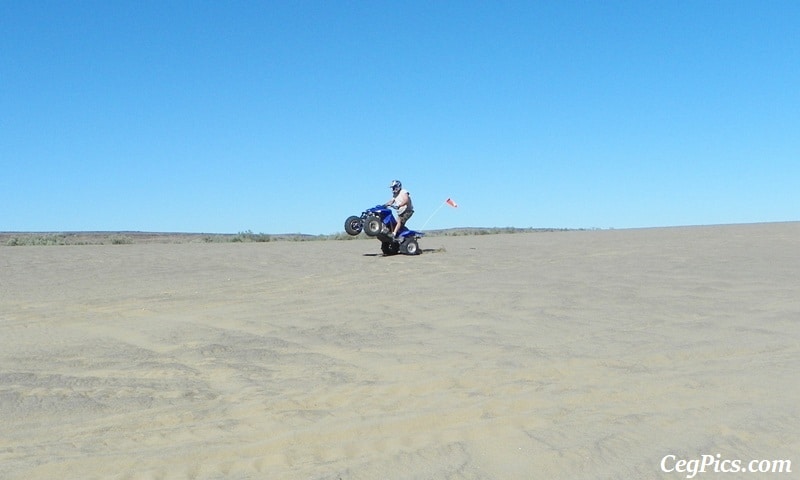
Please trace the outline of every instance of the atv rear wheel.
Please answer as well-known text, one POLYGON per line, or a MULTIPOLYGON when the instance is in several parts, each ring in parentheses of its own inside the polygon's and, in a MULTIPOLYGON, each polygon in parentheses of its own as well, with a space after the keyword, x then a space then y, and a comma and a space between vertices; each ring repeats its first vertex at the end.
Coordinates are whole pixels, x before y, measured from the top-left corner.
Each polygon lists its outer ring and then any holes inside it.
POLYGON ((367 217, 363 224, 363 228, 365 233, 369 236, 375 236, 379 234, 382 230, 384 225, 380 218, 376 216, 372 215, 367 217))
POLYGON ((415 239, 408 239, 400 246, 403 253, 410 255, 418 255, 420 252, 419 248, 418 243, 415 239))
POLYGON ((382 253, 385 255, 395 255, 399 253, 400 247, 399 243, 393 242, 382 242, 381 247, 382 253))
POLYGON ((362 232, 363 228, 363 222, 361 217, 355 216, 349 216, 345 222, 344 226, 346 233, 352 236, 356 236, 362 232))

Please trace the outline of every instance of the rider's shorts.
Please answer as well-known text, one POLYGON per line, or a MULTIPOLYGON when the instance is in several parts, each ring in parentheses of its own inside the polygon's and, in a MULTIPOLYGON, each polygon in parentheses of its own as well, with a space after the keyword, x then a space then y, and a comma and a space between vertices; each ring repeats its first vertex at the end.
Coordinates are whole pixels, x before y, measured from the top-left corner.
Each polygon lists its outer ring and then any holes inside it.
POLYGON ((408 209, 398 215, 399 218, 402 223, 405 223, 413 215, 414 211, 409 209, 408 209))

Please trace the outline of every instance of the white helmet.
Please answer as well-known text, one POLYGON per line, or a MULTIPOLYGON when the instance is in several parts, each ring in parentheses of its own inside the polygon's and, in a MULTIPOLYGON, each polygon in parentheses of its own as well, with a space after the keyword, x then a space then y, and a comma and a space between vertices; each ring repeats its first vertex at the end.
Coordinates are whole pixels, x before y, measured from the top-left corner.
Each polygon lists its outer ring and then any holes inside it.
POLYGON ((402 188, 402 183, 398 180, 393 180, 389 186, 392 190, 394 194, 395 193, 399 192, 402 188))

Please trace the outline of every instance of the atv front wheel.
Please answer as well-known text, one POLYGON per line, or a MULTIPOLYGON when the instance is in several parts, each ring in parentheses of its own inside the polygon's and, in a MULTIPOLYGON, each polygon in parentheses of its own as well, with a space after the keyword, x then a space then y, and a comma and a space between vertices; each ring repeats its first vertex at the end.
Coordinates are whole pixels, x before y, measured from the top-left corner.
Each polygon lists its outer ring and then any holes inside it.
POLYGON ((375 236, 379 234, 382 230, 384 225, 380 218, 376 216, 372 215, 367 217, 363 224, 364 232, 369 236, 375 236))
POLYGON ((346 233, 352 236, 356 236, 362 232, 363 228, 363 222, 361 218, 357 216, 349 216, 345 222, 344 226, 346 233))

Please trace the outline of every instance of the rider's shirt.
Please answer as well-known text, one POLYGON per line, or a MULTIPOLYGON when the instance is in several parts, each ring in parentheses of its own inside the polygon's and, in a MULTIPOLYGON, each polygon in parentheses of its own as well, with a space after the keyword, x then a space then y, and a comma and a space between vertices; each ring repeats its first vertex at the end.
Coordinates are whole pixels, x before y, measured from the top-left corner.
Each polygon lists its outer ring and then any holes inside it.
POLYGON ((397 213, 402 213, 407 210, 413 211, 413 205, 410 194, 407 190, 401 189, 397 196, 394 197, 394 201, 393 205, 398 207, 401 202, 398 201, 405 198, 405 205, 399 208, 397 213))

